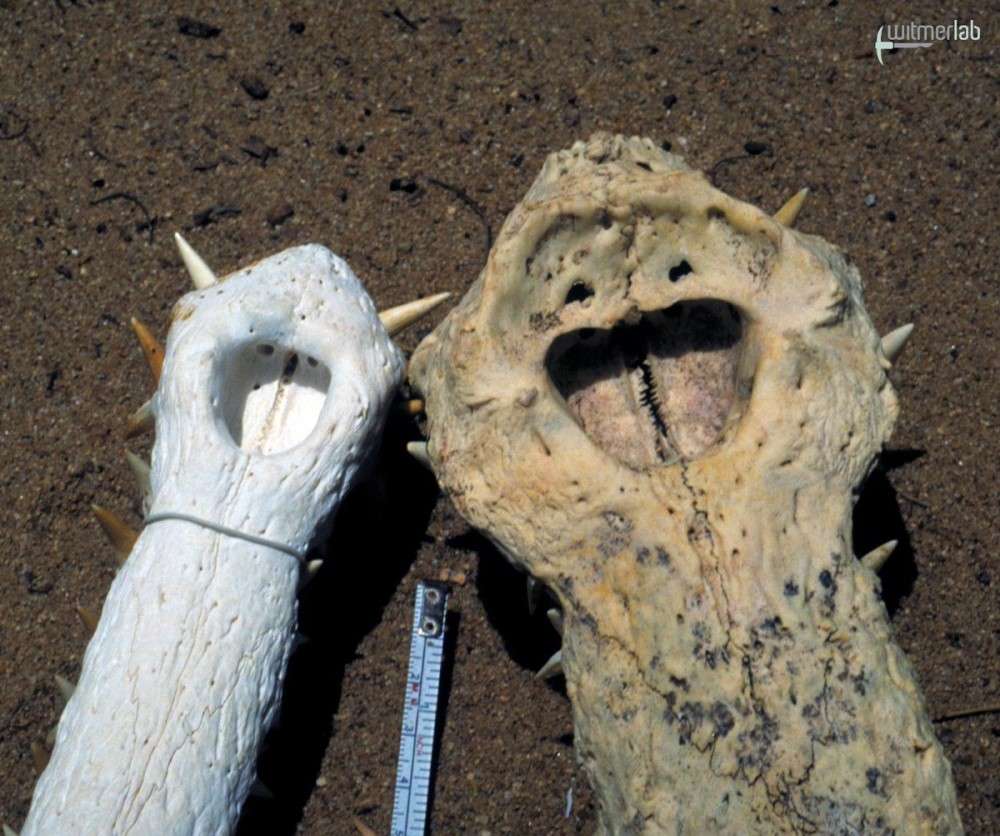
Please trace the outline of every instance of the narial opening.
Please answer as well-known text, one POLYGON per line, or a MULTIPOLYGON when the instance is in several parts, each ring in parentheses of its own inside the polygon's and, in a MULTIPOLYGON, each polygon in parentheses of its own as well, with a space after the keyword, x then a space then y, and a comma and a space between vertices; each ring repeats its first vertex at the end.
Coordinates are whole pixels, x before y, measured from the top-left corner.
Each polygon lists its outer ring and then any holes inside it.
POLYGON ((327 396, 331 379, 330 371, 323 363, 292 348, 265 341, 246 343, 230 354, 223 363, 222 399, 217 407, 234 442, 245 451, 268 455, 286 451, 306 439, 316 424, 327 396))
POLYGON ((558 337, 549 350, 546 363, 550 377, 579 424, 596 444, 629 466, 637 469, 701 456, 720 439, 732 416, 741 386, 741 371, 745 326, 739 310, 727 302, 709 299, 678 302, 666 309, 644 313, 635 321, 604 330, 582 329, 558 337))

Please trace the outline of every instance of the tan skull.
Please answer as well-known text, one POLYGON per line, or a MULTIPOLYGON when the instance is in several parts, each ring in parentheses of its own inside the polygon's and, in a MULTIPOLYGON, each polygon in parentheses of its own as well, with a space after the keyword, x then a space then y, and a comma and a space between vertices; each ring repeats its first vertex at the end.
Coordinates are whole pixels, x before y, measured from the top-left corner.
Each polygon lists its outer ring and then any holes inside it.
POLYGON ((855 559, 850 544, 855 493, 889 435, 898 409, 880 340, 863 306, 859 273, 840 251, 820 238, 793 231, 758 209, 727 196, 650 141, 600 135, 550 157, 527 195, 508 217, 483 272, 464 299, 412 357, 411 379, 426 399, 430 461, 442 486, 462 513, 513 561, 552 588, 564 610, 563 665, 574 710, 576 748, 600 798, 602 830, 613 833, 952 833, 961 831, 949 765, 933 733, 913 672, 892 638, 875 573, 855 559))

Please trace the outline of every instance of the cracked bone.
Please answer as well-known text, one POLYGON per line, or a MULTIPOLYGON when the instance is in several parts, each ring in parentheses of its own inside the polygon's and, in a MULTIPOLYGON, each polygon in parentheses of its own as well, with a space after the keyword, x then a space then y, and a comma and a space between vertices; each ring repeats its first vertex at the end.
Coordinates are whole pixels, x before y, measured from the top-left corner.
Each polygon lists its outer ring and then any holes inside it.
POLYGON ((61 718, 51 759, 38 782, 22 834, 229 833, 254 782, 257 754, 265 732, 277 716, 281 686, 295 633, 300 560, 317 530, 322 530, 374 447, 405 366, 367 294, 346 263, 321 246, 304 246, 285 251, 182 298, 175 306, 158 389, 150 405, 157 432, 150 475, 150 520, 132 547, 132 531, 102 508, 98 518, 118 547, 132 550, 112 585, 83 662, 80 679, 61 718))
POLYGON ((573 709, 577 753, 597 793, 602 833, 960 833, 951 769, 933 731, 913 670, 892 637, 877 577, 852 554, 852 501, 891 431, 898 409, 877 333, 865 310, 859 273, 840 251, 817 236, 803 234, 712 187, 705 177, 649 141, 601 135, 549 157, 530 191, 507 219, 483 271, 463 299, 411 357, 410 380, 426 407, 429 460, 439 482, 461 513, 510 559, 551 588, 563 611, 564 633, 560 659, 573 709))

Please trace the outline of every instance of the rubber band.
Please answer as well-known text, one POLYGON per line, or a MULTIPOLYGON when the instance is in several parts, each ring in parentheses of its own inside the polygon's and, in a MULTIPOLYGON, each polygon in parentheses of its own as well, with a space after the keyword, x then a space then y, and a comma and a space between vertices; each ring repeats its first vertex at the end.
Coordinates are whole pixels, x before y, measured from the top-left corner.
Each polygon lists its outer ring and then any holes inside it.
POLYGON ((293 557, 301 564, 305 563, 306 553, 299 551, 288 545, 251 534, 191 515, 179 512, 166 511, 146 516, 146 525, 162 521, 173 520, 185 521, 228 536, 280 551, 293 557))

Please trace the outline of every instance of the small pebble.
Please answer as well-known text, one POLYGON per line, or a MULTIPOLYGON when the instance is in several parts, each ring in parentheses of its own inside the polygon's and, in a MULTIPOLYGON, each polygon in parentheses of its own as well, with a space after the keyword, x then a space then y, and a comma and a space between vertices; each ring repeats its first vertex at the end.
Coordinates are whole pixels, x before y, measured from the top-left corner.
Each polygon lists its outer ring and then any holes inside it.
POLYGON ((864 197, 864 201, 865 205, 870 208, 874 207, 877 203, 877 199, 875 193, 870 193, 864 197))

